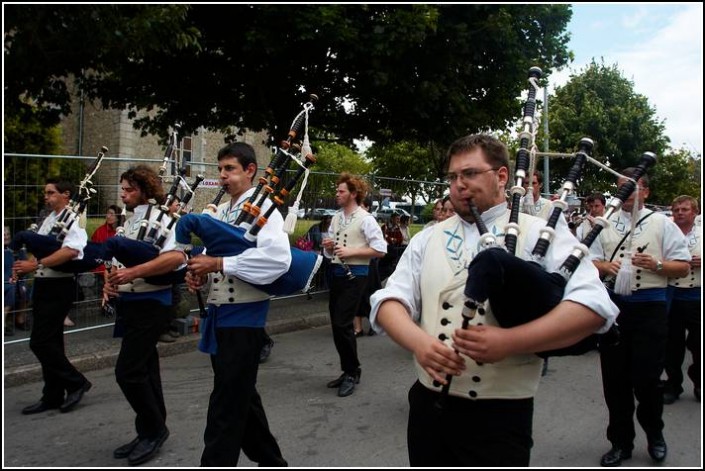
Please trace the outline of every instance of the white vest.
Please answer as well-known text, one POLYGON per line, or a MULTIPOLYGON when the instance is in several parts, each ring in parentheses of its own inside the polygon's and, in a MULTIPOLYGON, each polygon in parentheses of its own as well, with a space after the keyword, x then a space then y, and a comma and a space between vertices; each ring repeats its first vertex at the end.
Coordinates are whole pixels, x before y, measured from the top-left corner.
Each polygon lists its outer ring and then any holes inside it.
MULTIPOLYGON (((463 227, 457 215, 433 226, 433 232, 426 250, 421 275, 421 292, 422 306, 420 324, 424 331, 440 339, 449 346, 453 345, 451 335, 454 330, 461 327, 463 319, 461 314, 464 301, 464 290, 467 278, 467 266, 471 259, 465 246, 463 227)), ((509 357, 496 363, 480 364, 465 356, 466 368, 460 376, 453 377, 450 389, 451 395, 472 399, 520 399, 534 397, 538 387, 542 362, 535 354, 523 354, 509 357)), ((488 301, 484 315, 478 314, 470 321, 470 325, 499 325, 492 313, 488 301)), ((416 363, 417 374, 421 383, 431 390, 439 391, 443 388, 438 384, 416 363)), ((502 230, 510 217, 508 213, 498 219, 495 226, 502 230)), ((519 222, 521 232, 526 234, 527 228, 524 218, 520 217, 519 222)), ((522 241, 520 236, 516 253, 521 253, 522 241)))
MULTIPOLYGON (((237 304, 262 301, 270 298, 270 295, 241 280, 237 277, 228 275, 219 272, 208 274, 211 281, 210 289, 207 298, 207 303, 219 306, 225 304, 237 304)), ((230 201, 219 204, 216 218, 222 221, 227 222, 232 225, 240 212, 236 208, 230 208, 230 201)), ((264 214, 271 202, 266 200, 262 210, 264 214)), ((246 201, 245 195, 242 196, 242 202, 246 201)))
MULTIPOLYGON (((638 248, 646 246, 643 252, 659 260, 663 260, 662 252, 665 216, 659 213, 650 215, 635 227, 632 242, 632 250, 635 254, 638 248)), ((607 262, 617 248, 616 254, 612 260, 623 260, 627 252, 629 240, 629 235, 618 248, 617 245, 631 227, 619 222, 619 211, 610 218, 610 224, 608 228, 602 230, 599 236, 607 262)), ((667 284, 667 278, 650 270, 632 266, 632 272, 631 291, 654 288, 665 288, 667 284)), ((650 211, 642 209, 639 213, 637 221, 650 211)))
MULTIPOLYGON (((701 288, 701 267, 691 267, 689 274, 681 278, 670 278, 668 284, 678 288, 701 288)), ((702 226, 698 225, 694 225, 690 232, 686 236, 688 248, 692 256, 701 256, 702 246, 702 226)))
MULTIPOLYGON (((343 213, 341 209, 333 218, 331 224, 331 231, 334 235, 335 239, 335 245, 339 246, 355 248, 363 248, 370 247, 362 229, 362 220, 370 214, 362 208, 358 208, 353 215, 350 222, 344 227, 341 220, 343 213)), ((363 265, 367 266, 370 262, 370 258, 362 257, 352 257, 344 259, 347 265, 363 265)), ((337 265, 341 263, 339 258, 336 255, 331 262, 337 265)))
MULTIPOLYGON (((170 287, 172 285, 156 285, 146 282, 144 278, 137 278, 132 281, 118 286, 118 292, 123 293, 139 293, 161 291, 170 287)), ((142 220, 146 213, 139 212, 139 214, 135 213, 124 222, 124 236, 130 239, 136 240, 139 232, 142 220)), ((151 211, 148 224, 145 235, 150 232, 151 227, 157 224, 156 221, 160 212, 158 205, 154 205, 151 211)), ((167 227, 171 219, 169 215, 164 215, 160 222, 156 238, 158 238, 160 234, 165 233, 167 227)), ((124 265, 117 261, 116 267, 124 267, 124 265)))

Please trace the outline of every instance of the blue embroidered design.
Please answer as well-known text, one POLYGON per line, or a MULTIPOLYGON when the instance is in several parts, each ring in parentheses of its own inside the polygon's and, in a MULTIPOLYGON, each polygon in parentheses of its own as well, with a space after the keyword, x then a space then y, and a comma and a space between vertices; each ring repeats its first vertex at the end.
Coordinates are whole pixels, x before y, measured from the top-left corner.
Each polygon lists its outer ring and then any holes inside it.
POLYGON ((463 236, 459 235, 459 231, 462 231, 462 225, 458 222, 452 230, 444 229, 443 232, 447 237, 445 245, 445 249, 451 261, 455 262, 457 268, 461 270, 465 268, 464 246, 463 236))

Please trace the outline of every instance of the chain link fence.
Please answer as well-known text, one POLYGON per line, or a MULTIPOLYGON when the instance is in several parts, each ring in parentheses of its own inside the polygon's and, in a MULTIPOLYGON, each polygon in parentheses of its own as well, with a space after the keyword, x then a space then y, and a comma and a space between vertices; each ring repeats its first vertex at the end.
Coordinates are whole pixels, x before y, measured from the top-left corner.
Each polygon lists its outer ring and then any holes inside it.
MULTIPOLYGON (((11 235, 34 224, 39 224, 48 213, 44 206, 43 189, 47 178, 60 176, 77 184, 83 180, 95 157, 57 156, 30 154, 4 154, 4 189, 3 193, 4 223, 11 235)), ((430 219, 432 202, 446 190, 446 184, 369 176, 362 176, 368 182, 373 202, 373 214, 377 208, 388 207, 402 209, 413 215, 412 234, 419 230, 426 221, 430 219)), ((90 199, 86 210, 87 222, 86 228, 89 238, 97 227, 104 223, 108 206, 115 204, 121 208, 119 176, 131 166, 145 163, 156 170, 162 163, 162 159, 132 159, 105 157, 101 166, 91 180, 92 186, 96 191, 90 199)), ((311 171, 307 179, 297 182, 287 204, 292 205, 299 199, 296 228, 290 239, 292 246, 312 225, 317 224, 322 209, 336 210, 335 196, 338 174, 311 171)), ((113 326, 114 319, 105 317, 101 308, 102 274, 90 272, 77 274, 75 301, 69 316, 72 326, 67 326, 66 333, 113 326)), ((33 280, 31 276, 16 284, 8 284, 9 273, 4 273, 5 292, 12 291, 13 305, 5 307, 5 343, 27 340, 31 329, 31 299, 33 280)), ((194 194, 189 208, 198 213, 214 199, 219 189, 217 164, 192 163, 190 182, 196 174, 203 174, 206 179, 194 194)), ((177 316, 184 317, 198 311, 197 300, 181 285, 181 301, 177 307, 177 316)), ((325 270, 320 270, 313 281, 311 293, 327 289, 325 270)), ((164 180, 165 191, 170 187, 174 177, 166 176, 164 180)), ((285 175, 283 185, 297 172, 293 168, 285 175)), ((6 248, 4 257, 13 259, 16 255, 6 248)), ((291 208, 287 207, 279 208, 285 217, 291 208)))

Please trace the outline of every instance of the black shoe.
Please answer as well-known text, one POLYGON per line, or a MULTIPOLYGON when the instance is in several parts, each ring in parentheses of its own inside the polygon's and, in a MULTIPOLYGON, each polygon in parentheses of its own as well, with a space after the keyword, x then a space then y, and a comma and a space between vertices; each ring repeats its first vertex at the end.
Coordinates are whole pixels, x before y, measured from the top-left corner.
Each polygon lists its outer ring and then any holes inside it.
POLYGON ((270 339, 262 348, 260 355, 259 362, 262 363, 266 361, 269 357, 271 354, 272 349, 274 344, 273 340, 270 339))
POLYGON ((667 455, 667 446, 665 441, 662 435, 661 436, 655 437, 651 439, 647 439, 648 444, 647 449, 648 453, 653 460, 657 462, 661 462, 664 461, 667 455))
POLYGON ((359 383, 359 376, 355 376, 344 373, 342 381, 338 389, 338 397, 346 397, 352 394, 355 388, 355 384, 359 383))
POLYGON ((81 400, 84 394, 90 390, 93 384, 86 380, 86 382, 78 389, 68 394, 64 403, 60 407, 60 412, 65 413, 71 411, 81 400))
MULTIPOLYGON (((346 373, 342 373, 340 377, 327 383, 327 388, 339 388, 343 381, 346 375, 346 373)), ((355 375, 354 374, 356 384, 360 382, 361 370, 362 369, 358 368, 355 375)))
POLYGON ((622 460, 626 460, 631 458, 633 453, 629 450, 613 445, 613 447, 606 453, 602 457, 600 463, 601 467, 616 467, 621 465, 622 460))
POLYGON ((668 390, 663 393, 663 404, 668 405, 672 404, 678 400, 680 395, 668 390))
POLYGON ((354 336, 357 338, 362 337, 364 335, 364 331, 362 330, 358 331, 354 331, 354 336))
POLYGON ((40 401, 32 405, 23 408, 21 412, 25 415, 29 415, 43 412, 47 410, 54 409, 58 409, 60 406, 57 405, 55 406, 50 405, 40 400, 40 401))
POLYGON ((113 455, 115 459, 120 459, 127 458, 139 443, 139 437, 137 437, 128 443, 119 447, 114 450, 113 455))
POLYGON ((150 439, 141 439, 128 456, 128 465, 136 465, 144 463, 152 459, 157 453, 162 445, 169 436, 169 430, 165 427, 161 433, 156 438, 150 439))

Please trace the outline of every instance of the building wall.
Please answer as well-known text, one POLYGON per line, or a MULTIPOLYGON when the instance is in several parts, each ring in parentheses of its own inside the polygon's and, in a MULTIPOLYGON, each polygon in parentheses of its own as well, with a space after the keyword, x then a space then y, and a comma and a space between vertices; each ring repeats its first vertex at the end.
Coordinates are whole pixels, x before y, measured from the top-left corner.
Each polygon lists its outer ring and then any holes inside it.
MULTIPOLYGON (((163 161, 165 146, 159 143, 159 137, 154 135, 142 136, 140 131, 133 127, 134 120, 129 118, 126 110, 103 109, 100 103, 93 103, 87 100, 83 104, 82 120, 80 99, 76 98, 72 106, 72 113, 61 121, 63 155, 96 157, 102 146, 108 147, 105 160, 93 179, 94 187, 99 191, 96 196, 97 204, 93 204, 94 211, 103 214, 110 204, 121 206, 119 176, 130 167, 137 164, 146 164, 158 171, 163 161)), ((202 128, 199 132, 190 136, 192 140, 192 163, 190 175, 186 181, 192 182, 196 174, 203 174, 206 179, 218 179, 217 164, 217 153, 225 144, 225 134, 206 130, 202 128)), ((258 166, 263 169, 269 164, 272 154, 267 144, 268 136, 266 132, 257 132, 245 131, 242 135, 238 135, 237 140, 254 146, 258 161, 258 166)), ((199 211, 214 198, 217 191, 217 187, 204 187, 197 190, 192 205, 195 211, 199 211)), ((167 168, 164 186, 166 191, 171 185, 171 164, 167 168)), ((179 147, 185 136, 179 135, 179 147)), ((180 148, 175 155, 180 158, 180 148)), ((143 112, 136 117, 146 116, 143 112)))

